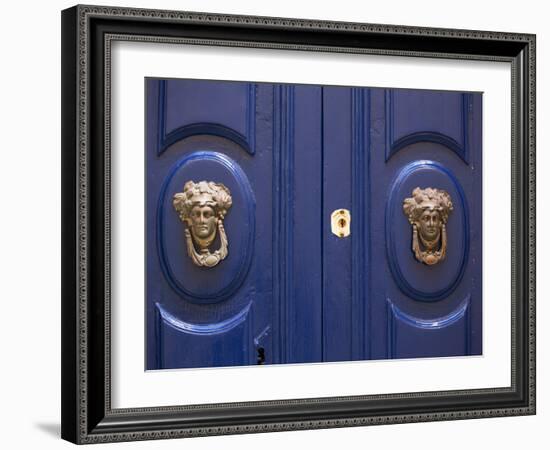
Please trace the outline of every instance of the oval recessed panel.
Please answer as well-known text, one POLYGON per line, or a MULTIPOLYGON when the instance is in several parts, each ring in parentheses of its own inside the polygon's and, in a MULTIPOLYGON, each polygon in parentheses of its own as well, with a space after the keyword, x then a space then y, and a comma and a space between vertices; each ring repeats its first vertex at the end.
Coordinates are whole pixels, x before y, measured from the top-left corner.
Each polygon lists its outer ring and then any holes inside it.
MULTIPOLYGON (((220 153, 208 151, 199 151, 191 154, 178 161, 169 174, 162 187, 158 204, 157 219, 157 242, 161 268, 171 287, 185 299, 194 303, 215 303, 228 298, 239 288, 247 274, 251 261, 255 224, 255 202, 249 181, 240 167, 235 161, 220 153), (204 180, 222 183, 229 189, 232 199, 232 205, 224 219, 224 223, 228 244, 228 256, 213 267, 197 266, 188 255, 185 236, 186 225, 181 221, 173 205, 174 194, 182 192, 184 184, 188 181, 200 182, 204 180)), ((220 247, 219 232, 211 247, 212 251, 220 247)))
POLYGON ((463 275, 468 260, 469 242, 469 226, 467 205, 462 188, 453 174, 443 166, 433 161, 416 161, 405 166, 394 181, 391 187, 386 213, 386 246, 389 265, 395 281, 401 291, 415 300, 428 301, 436 301, 445 298, 457 287, 463 275), (411 196, 416 187, 425 188, 430 187, 444 190, 451 196, 453 207, 447 222, 447 250, 445 259, 434 265, 427 265, 420 262, 415 258, 412 248, 412 227, 403 211, 403 200, 411 196))

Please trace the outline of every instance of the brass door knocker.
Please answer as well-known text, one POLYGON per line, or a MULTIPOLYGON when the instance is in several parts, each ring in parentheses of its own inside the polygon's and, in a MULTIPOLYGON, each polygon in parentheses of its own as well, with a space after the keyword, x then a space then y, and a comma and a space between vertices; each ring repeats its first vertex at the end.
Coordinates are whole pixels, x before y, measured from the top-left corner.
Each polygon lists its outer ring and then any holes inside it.
POLYGON ((185 234, 188 254, 196 266, 214 267, 228 255, 228 242, 223 223, 225 217, 232 204, 232 200, 229 189, 221 183, 203 181, 197 182, 189 181, 184 184, 183 192, 174 194, 173 205, 181 221, 186 224, 185 234), (218 231, 220 238, 220 248, 211 253, 209 247, 216 237, 218 231), (195 245, 200 249, 198 253, 195 245))
POLYGON ((433 188, 429 188, 421 189, 418 187, 412 191, 412 197, 405 199, 403 205, 404 212, 413 228, 412 243, 412 249, 416 259, 420 262, 429 265, 433 265, 445 259, 447 246, 447 237, 446 224, 450 213, 453 209, 453 205, 450 196, 446 191, 433 188))

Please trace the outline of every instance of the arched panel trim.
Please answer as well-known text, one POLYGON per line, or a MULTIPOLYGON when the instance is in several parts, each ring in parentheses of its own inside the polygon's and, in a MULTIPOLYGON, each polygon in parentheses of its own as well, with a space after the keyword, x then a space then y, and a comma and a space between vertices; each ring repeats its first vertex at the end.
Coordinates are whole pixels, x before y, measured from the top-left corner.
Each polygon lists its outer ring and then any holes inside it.
POLYGON ((219 322, 206 324, 198 324, 184 321, 176 317, 167 311, 158 303, 154 305, 158 311, 159 319, 176 330, 183 333, 198 335, 211 335, 222 334, 229 331, 247 320, 249 312, 253 302, 249 302, 243 309, 233 316, 225 320, 219 322))
POLYGON ((470 296, 467 296, 456 309, 447 315, 431 319, 424 319, 413 316, 404 312, 387 297, 387 301, 391 316, 391 320, 398 320, 410 326, 422 329, 442 329, 455 323, 462 319, 467 313, 470 303, 470 296))
POLYGON ((393 143, 389 148, 386 156, 386 160, 389 160, 394 154, 408 146, 416 143, 425 142, 431 142, 443 145, 455 153, 465 162, 467 162, 464 149, 458 142, 446 135, 436 132, 425 131, 410 134, 402 137, 393 143))
POLYGON ((472 100, 472 95, 468 93, 462 93, 461 123, 462 131, 462 144, 449 136, 432 130, 426 130, 413 133, 395 139, 394 132, 394 97, 395 93, 393 89, 387 89, 385 93, 384 103, 385 111, 386 152, 386 161, 390 160, 395 154, 406 147, 415 143, 424 142, 433 142, 444 146, 455 153, 463 160, 465 164, 469 164, 469 146, 468 141, 469 129, 469 110, 472 100))
POLYGON ((158 80, 159 87, 157 151, 158 156, 163 154, 170 146, 179 141, 195 135, 211 135, 225 138, 234 142, 251 155, 255 155, 255 125, 256 91, 256 85, 250 82, 247 86, 246 136, 230 128, 220 124, 207 122, 188 124, 166 133, 166 80, 158 80))
POLYGON ((397 351, 397 334, 398 324, 415 329, 429 331, 441 330, 463 321, 464 325, 464 350, 467 355, 471 354, 471 320, 470 313, 471 297, 469 294, 460 304, 458 307, 445 316, 438 317, 431 319, 423 319, 404 312, 390 298, 386 298, 387 304, 387 358, 391 359, 396 357, 397 351))

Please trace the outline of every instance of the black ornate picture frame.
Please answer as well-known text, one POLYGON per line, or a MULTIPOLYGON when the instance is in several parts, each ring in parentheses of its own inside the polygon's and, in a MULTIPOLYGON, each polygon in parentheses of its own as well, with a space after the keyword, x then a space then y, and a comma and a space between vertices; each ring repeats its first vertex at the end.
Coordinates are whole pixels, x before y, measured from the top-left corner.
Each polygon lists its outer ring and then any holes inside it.
POLYGON ((77 6, 62 11, 62 437, 76 444, 322 428, 535 414, 535 35, 524 34, 275 18, 88 6, 77 6), (411 393, 347 396, 229 403, 182 405, 114 410, 111 404, 111 260, 110 199, 111 167, 110 151, 111 45, 115 40, 253 48, 358 54, 507 62, 511 64, 512 207, 511 218, 512 240, 511 383, 510 387, 411 393))

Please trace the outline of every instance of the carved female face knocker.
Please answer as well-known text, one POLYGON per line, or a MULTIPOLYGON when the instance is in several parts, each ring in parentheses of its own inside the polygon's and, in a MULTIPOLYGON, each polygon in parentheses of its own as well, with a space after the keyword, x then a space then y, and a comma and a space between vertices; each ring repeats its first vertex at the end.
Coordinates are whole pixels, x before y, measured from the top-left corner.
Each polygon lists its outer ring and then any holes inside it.
POLYGON ((180 218, 186 225, 185 233, 188 253, 194 264, 200 266, 213 267, 226 257, 228 253, 228 243, 223 224, 223 220, 232 204, 232 200, 229 189, 220 183, 201 181, 197 183, 189 180, 184 186, 183 192, 174 194, 173 205, 180 218), (220 242, 220 248, 211 254, 209 247, 216 237, 219 230, 220 242), (199 251, 195 250, 197 245, 199 251))
POLYGON ((429 188, 421 189, 418 187, 412 191, 412 197, 405 199, 403 205, 404 212, 413 228, 412 249, 416 259, 420 262, 430 265, 436 264, 444 259, 446 254, 447 243, 446 224, 450 213, 453 209, 453 205, 450 196, 446 191, 433 188, 429 188))

